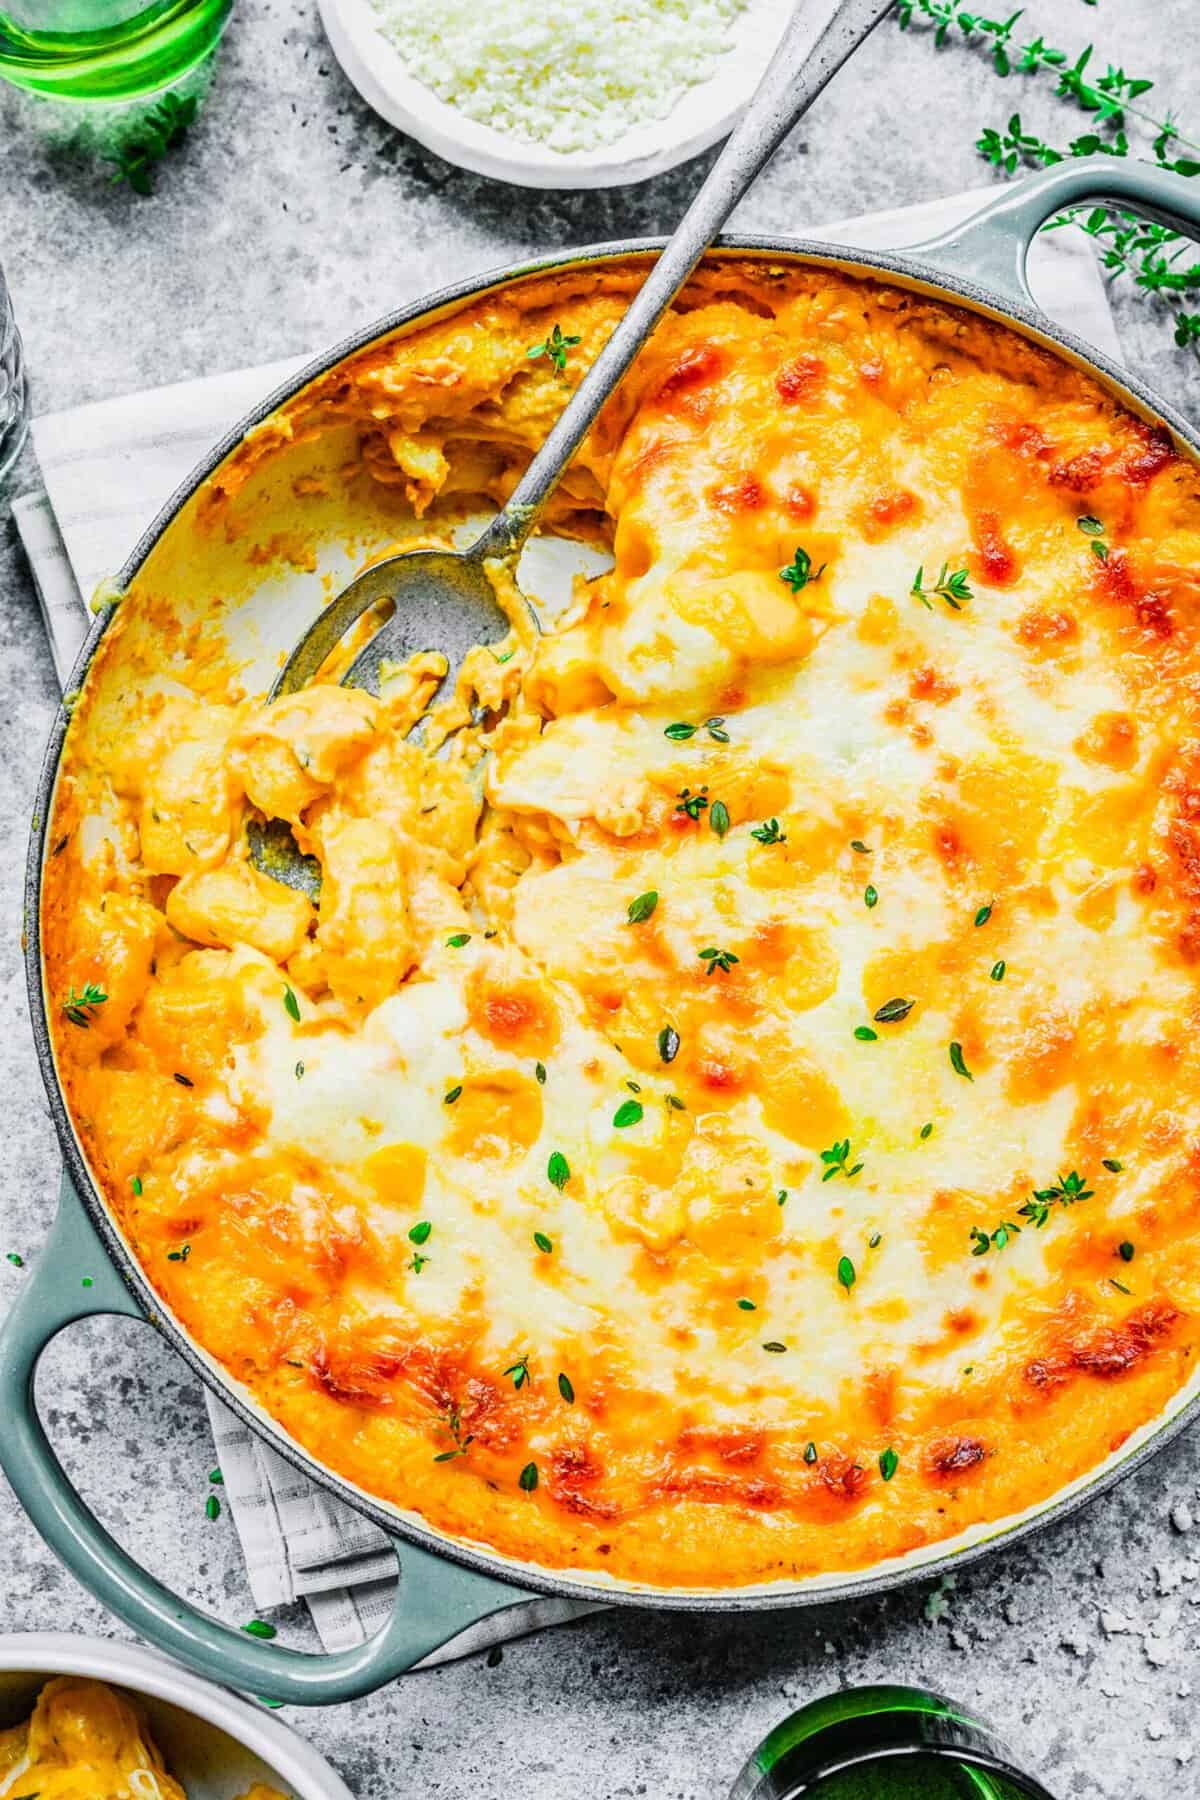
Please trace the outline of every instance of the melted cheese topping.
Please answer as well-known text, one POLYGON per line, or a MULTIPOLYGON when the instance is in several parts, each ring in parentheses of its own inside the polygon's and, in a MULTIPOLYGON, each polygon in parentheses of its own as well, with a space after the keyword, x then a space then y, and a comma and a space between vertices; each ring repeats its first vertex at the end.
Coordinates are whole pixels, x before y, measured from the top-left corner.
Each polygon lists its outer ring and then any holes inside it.
MULTIPOLYGON (((128 677, 138 594, 122 603, 71 729, 47 869, 45 931, 58 1056, 82 1139, 152 1279, 190 1330, 327 1466, 449 1531, 541 1563, 675 1585, 724 1586, 866 1566, 1037 1503, 1095 1466, 1187 1380, 1200 1301, 1200 1168, 1193 1143, 1200 904, 1200 754, 1195 733, 1200 486, 1195 469, 1085 377, 998 327, 875 283, 725 260, 702 273, 605 412, 555 501, 560 527, 610 537, 615 560, 543 639, 479 655, 471 672, 488 717, 436 759, 406 736, 437 683, 429 658, 395 674, 379 700, 326 682, 268 707, 183 666, 170 699, 125 685, 116 729, 95 701, 128 677), (243 826, 254 815, 287 820, 323 870, 320 910, 248 865, 243 826)), ((612 270, 489 299, 333 371, 221 472, 216 512, 273 444, 358 419, 363 465, 423 513, 440 494, 502 496, 562 402, 562 377, 527 352, 560 323, 574 380, 625 304, 630 277, 612 270)))
MULTIPOLYGON (((125 1695, 98 1681, 65 1675, 49 1680, 41 1692, 28 1722, 0 1731, 0 1797, 4 1800, 187 1800, 184 1789, 172 1778, 140 1712, 125 1695)), ((241 1800, 284 1800, 277 1791, 257 1782, 241 1800)))

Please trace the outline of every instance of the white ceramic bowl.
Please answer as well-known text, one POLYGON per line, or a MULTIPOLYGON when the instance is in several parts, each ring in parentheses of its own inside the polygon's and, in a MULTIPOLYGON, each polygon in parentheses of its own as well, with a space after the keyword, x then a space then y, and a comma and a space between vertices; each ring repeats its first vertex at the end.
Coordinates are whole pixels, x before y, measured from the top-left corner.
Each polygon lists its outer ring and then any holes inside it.
POLYGON ((51 1676, 63 1674, 96 1677, 132 1693, 144 1707, 154 1738, 190 1800, 233 1800, 258 1781, 272 1785, 291 1800, 355 1800, 328 1763, 274 1715, 190 1673, 165 1658, 125 1642, 62 1634, 0 1635, 0 1727, 28 1718, 41 1687, 51 1676))
POLYGON ((382 117, 450 162, 486 176, 529 187, 571 189, 620 186, 650 178, 711 146, 726 134, 754 90, 793 10, 793 0, 749 0, 733 29, 735 42, 708 81, 688 88, 668 115, 630 131, 614 142, 591 150, 564 153, 526 142, 468 118, 411 75, 399 50, 381 33, 371 0, 318 0, 326 35, 344 72, 363 97, 382 117))

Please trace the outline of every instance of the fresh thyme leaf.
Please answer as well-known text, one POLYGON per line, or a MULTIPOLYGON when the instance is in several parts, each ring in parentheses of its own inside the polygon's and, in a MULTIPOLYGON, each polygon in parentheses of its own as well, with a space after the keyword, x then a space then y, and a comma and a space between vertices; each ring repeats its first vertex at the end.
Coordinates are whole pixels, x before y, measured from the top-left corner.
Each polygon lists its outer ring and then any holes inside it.
POLYGON ((878 1248, 882 1241, 882 1234, 878 1232, 873 1232, 868 1240, 868 1247, 872 1249, 878 1248))
POLYGON ((409 1266, 414 1274, 419 1275, 423 1269, 431 1260, 430 1256, 423 1255, 418 1251, 414 1251, 409 1266))
POLYGON ((1117 1158, 1103 1158, 1102 1165, 1109 1173, 1120 1173, 1123 1169, 1123 1165, 1117 1158))
POLYGON ((712 803, 709 813, 709 822, 711 830, 722 840, 730 828, 730 815, 727 807, 723 801, 718 800, 712 803))
POLYGON ((140 1176, 135 1175, 131 1179, 130 1185, 132 1191, 135 1196, 140 1197, 143 1192, 143 1184, 140 1176))
POLYGON ((779 578, 788 585, 793 593, 801 592, 810 582, 816 582, 824 572, 827 565, 823 564, 814 571, 809 553, 801 547, 797 546, 791 563, 779 570, 779 578))
POLYGON ((873 909, 878 903, 879 896, 877 890, 874 885, 870 884, 864 889, 864 904, 869 909, 873 909))
POLYGON ((277 1635, 276 1628, 267 1622, 255 1618, 243 1625, 242 1629, 249 1635, 264 1640, 273 1640, 277 1635))
POLYGON ((300 1022, 300 1011, 298 1001, 294 991, 289 984, 284 987, 284 1006, 290 1017, 296 1022, 300 1022))
POLYGON ((622 1103, 614 1114, 612 1122, 614 1128, 625 1129, 640 1122, 644 1116, 644 1109, 642 1103, 636 1100, 630 1100, 622 1103))
POLYGON ((523 1492, 532 1492, 537 1488, 539 1477, 538 1467, 536 1461, 531 1461, 522 1468, 519 1477, 519 1485, 523 1492))
POLYGON ((698 821, 701 813, 709 806, 707 783, 701 787, 698 793, 693 794, 687 786, 677 795, 675 811, 686 815, 694 821, 698 821))
POLYGON ((1020 1215, 1031 1221, 1035 1228, 1040 1229, 1044 1227, 1054 1206, 1069 1206, 1083 1200, 1093 1197, 1094 1191, 1087 1186, 1086 1179, 1073 1170, 1069 1174, 1041 1189, 1034 1190, 1031 1198, 1018 1209, 1020 1215))
POLYGON ((766 1352, 774 1354, 782 1354, 786 1353, 787 1348, 786 1344, 776 1340, 763 1342, 762 1347, 766 1352))
POLYGON ((547 1172, 550 1183, 561 1192, 570 1178, 570 1169, 566 1157, 560 1152, 556 1150, 549 1157, 547 1172))
POLYGON ((899 1457, 895 1450, 889 1446, 879 1457, 878 1464, 881 1476, 884 1482, 888 1483, 893 1479, 899 1464, 899 1457))
POLYGON ((1121 1259, 1127 1263, 1133 1261, 1135 1254, 1135 1247, 1132 1242, 1127 1240, 1121 1242, 1118 1248, 1118 1252, 1121 1259))
POLYGON ((785 1204, 788 1198, 788 1190, 782 1188, 777 1191, 776 1198, 777 1205, 781 1207, 785 1204))
POLYGON ((553 1241, 541 1230, 533 1232, 533 1240, 539 1252, 546 1255, 553 1254, 553 1241))
POLYGON ((857 853, 866 855, 872 853, 871 849, 860 839, 853 839, 850 844, 851 849, 857 853))
POLYGON ((562 1399, 568 1404, 575 1404, 575 1391, 572 1383, 565 1373, 560 1372, 557 1378, 557 1386, 562 1399))
POLYGON ((294 1078, 298 1080, 303 1078, 305 1071, 305 1064, 302 1060, 298 1060, 294 1067, 294 1078))
POLYGON ((541 343, 530 348, 526 353, 528 358, 535 359, 546 356, 553 365, 560 376, 565 375, 568 351, 578 345, 582 341, 580 336, 563 335, 560 324, 556 322, 549 336, 541 343))
POLYGON ((980 906, 974 915, 974 925, 978 928, 986 924, 992 915, 993 904, 989 902, 980 906))
POLYGON ((830 1148, 820 1152, 820 1161, 826 1165, 821 1182, 827 1182, 839 1174, 852 1179, 862 1168, 864 1164, 860 1161, 849 1167, 851 1139, 836 1141, 830 1148))
POLYGON ((664 735, 672 741, 687 741, 694 736, 699 728, 695 725, 684 721, 680 721, 671 724, 665 728, 664 735))
POLYGON ((993 982, 1002 982, 1005 978, 1007 967, 1006 963, 1004 959, 999 959, 993 965, 989 972, 990 978, 993 982))
POLYGON ((920 1128, 919 1137, 921 1141, 927 1140, 931 1135, 933 1131, 933 1126, 932 1122, 927 1122, 920 1128))
POLYGON ((424 1245, 429 1239, 432 1229, 432 1223, 428 1220, 421 1220, 409 1228, 407 1235, 411 1242, 416 1245, 424 1245))
POLYGON ((664 1025, 657 1035, 657 1048, 660 1059, 664 1065, 668 1065, 675 1060, 680 1048, 681 1040, 678 1031, 670 1025, 664 1025))
POLYGON ((762 845, 766 846, 786 842, 786 833, 781 830, 778 818, 773 817, 751 830, 751 836, 762 845))
POLYGON ((665 1097, 665 1103, 668 1108, 679 1111, 686 1111, 686 1106, 682 1099, 678 1096, 672 1093, 668 1093, 665 1097))
POLYGON ((897 997, 879 1006, 873 1016, 876 1022, 890 1023, 904 1020, 914 1007, 915 1001, 897 997))
POLYGON ((535 1063, 535 1076, 539 1085, 545 1085, 547 1072, 544 1064, 540 1060, 535 1063))
POLYGON ((957 1074, 969 1081, 973 1081, 973 1076, 965 1064, 962 1046, 958 1041, 952 1041, 949 1047, 949 1059, 952 1067, 957 1074))
POLYGON ((748 1312, 752 1312, 757 1310, 756 1304, 747 1298, 738 1298, 736 1304, 739 1309, 748 1312))
POLYGON ((706 975, 711 976, 718 968, 727 974, 740 961, 739 957, 731 951, 710 947, 698 951, 698 956, 706 965, 706 975))
POLYGON ((1110 1285, 1125 1296, 1130 1296, 1133 1291, 1115 1278, 1110 1278, 1110 1285))
POLYGON ((167 92, 139 121, 133 133, 120 145, 115 154, 102 158, 115 166, 114 182, 126 181, 133 192, 144 198, 153 192, 153 170, 166 154, 180 145, 197 114, 199 102, 196 96, 181 97, 167 92))
POLYGON ((837 1267, 837 1280, 848 1294, 856 1283, 856 1272, 854 1264, 848 1256, 842 1255, 839 1259, 837 1267))
POLYGON ((82 1029, 87 1029, 97 1009, 107 1001, 108 995, 98 984, 90 982, 77 992, 72 985, 61 1006, 68 1020, 82 1029))
POLYGON ((1011 1221, 1005 1221, 990 1233, 976 1226, 970 1228, 970 1238, 973 1256, 981 1256, 987 1254, 990 1249, 994 1248, 998 1251, 1004 1249, 1013 1237, 1020 1234, 1021 1227, 1011 1221))
POLYGON ((511 1365, 503 1371, 503 1377, 512 1379, 515 1391, 519 1391, 526 1384, 531 1382, 527 1356, 521 1356, 511 1365))
POLYGON ((221 1513, 221 1503, 216 1495, 210 1494, 207 1498, 205 1504, 206 1517, 211 1521, 217 1520, 221 1513))
POLYGON ((815 1442, 810 1440, 807 1444, 804 1453, 804 1461, 808 1464, 815 1464, 817 1460, 817 1451, 815 1442))
POLYGON ((705 720, 705 729, 712 740, 721 744, 727 744, 731 741, 729 733, 725 728, 726 721, 723 716, 712 716, 705 720))
POLYGON ((944 562, 936 583, 928 589, 923 586, 924 566, 918 568, 910 592, 922 601, 928 610, 932 610, 931 595, 943 599, 948 606, 956 611, 961 611, 963 604, 972 599, 973 594, 968 582, 968 570, 964 568, 949 574, 948 564, 944 562))
POLYGON ((854 1036, 856 1040, 863 1042, 870 1042, 878 1040, 878 1033, 868 1026, 860 1025, 854 1029, 854 1036))
POLYGON ((627 907, 627 919, 629 923, 634 924, 645 922, 653 915, 658 903, 659 896, 656 890, 649 890, 637 896, 627 907))
POLYGON ((471 933, 460 932, 452 935, 446 940, 447 947, 459 948, 464 946, 471 941, 471 933))
POLYGON ((186 1088, 190 1089, 194 1087, 194 1083, 191 1078, 181 1072, 177 1071, 173 1073, 173 1078, 176 1083, 186 1088))
POLYGON ((167 1260, 174 1262, 184 1263, 187 1261, 191 1251, 191 1247, 190 1243, 185 1243, 180 1249, 174 1250, 167 1253, 167 1260))
POLYGON ((1079 530, 1090 537, 1100 537, 1104 535, 1105 527, 1099 519, 1089 515, 1077 518, 1076 522, 1079 530))
POLYGON ((443 1103, 449 1105, 454 1104, 461 1096, 463 1089, 461 1084, 457 1084, 447 1091, 443 1098, 443 1103))
POLYGON ((24 1258, 17 1252, 9 1251, 6 1255, 6 1259, 9 1263, 18 1268, 24 1268, 24 1258))

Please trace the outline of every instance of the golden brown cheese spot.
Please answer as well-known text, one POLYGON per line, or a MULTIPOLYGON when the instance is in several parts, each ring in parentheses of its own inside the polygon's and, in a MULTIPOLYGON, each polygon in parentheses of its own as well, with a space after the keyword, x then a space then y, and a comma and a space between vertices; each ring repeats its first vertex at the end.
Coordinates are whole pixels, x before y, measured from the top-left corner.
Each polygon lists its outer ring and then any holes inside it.
POLYGON ((821 358, 810 353, 802 353, 789 361, 779 370, 775 378, 775 387, 778 397, 785 405, 795 406, 811 402, 824 390, 828 374, 827 365, 821 358))
POLYGON ((1126 712, 1109 711, 1096 715, 1087 730, 1075 742, 1076 753, 1084 760, 1100 764, 1115 770, 1129 770, 1138 761, 1138 737, 1136 721, 1126 712))
POLYGON ((993 587, 1006 587, 1013 584, 1020 572, 1020 559, 1002 532, 998 514, 986 509, 978 512, 971 521, 975 547, 972 563, 973 569, 980 580, 993 587))
POLYGON ((542 1092, 535 1080, 512 1071, 497 1070, 488 1074, 464 1077, 461 1094, 451 1107, 446 1146, 458 1156, 495 1161, 515 1161, 537 1141, 542 1125, 542 1092))
POLYGON ((987 1452, 984 1442, 974 1436, 961 1435, 936 1439, 927 1446, 925 1457, 925 1468, 930 1477, 939 1482, 958 1482, 975 1470, 984 1462, 987 1452))
POLYGON ((1079 637, 1079 624, 1074 614, 1062 608, 1049 609, 1034 607, 1024 611, 1018 620, 1016 634, 1019 642, 1033 653, 1042 656, 1056 656, 1075 644, 1079 637))
POLYGON ((469 984, 468 1005, 471 1023, 475 1030, 497 1048, 524 1055, 545 1057, 552 1052, 560 1034, 557 1008, 548 991, 534 981, 501 981, 483 973, 469 984))
POLYGON ((920 511, 920 503, 917 496, 906 488, 882 488, 870 496, 861 509, 860 520, 864 536, 868 542, 880 542, 890 535, 893 530, 917 517, 920 511))

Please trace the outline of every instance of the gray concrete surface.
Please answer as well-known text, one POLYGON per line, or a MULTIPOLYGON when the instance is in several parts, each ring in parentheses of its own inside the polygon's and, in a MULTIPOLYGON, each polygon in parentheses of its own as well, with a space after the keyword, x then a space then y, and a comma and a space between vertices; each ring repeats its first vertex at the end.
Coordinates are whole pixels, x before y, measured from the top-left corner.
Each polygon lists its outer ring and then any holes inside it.
MULTIPOLYGON (((1044 1775, 1056 1795, 1131 1800, 1200 1793, 1200 1524, 1200 1445, 1194 1432, 1078 1517, 963 1574, 950 1592, 921 1587, 853 1606, 768 1617, 686 1619, 623 1611, 508 1647, 496 1667, 479 1659, 403 1682, 355 1706, 291 1717, 335 1762, 363 1800, 651 1795, 657 1800, 718 1800, 756 1739, 789 1709, 838 1684, 885 1679, 925 1681, 983 1710, 1044 1775)), ((523 193, 462 174, 396 135, 358 102, 325 49, 313 0, 240 0, 204 114, 149 201, 114 186, 82 145, 87 126, 8 91, 0 95, 0 246, 24 328, 38 410, 315 347, 424 288, 529 251, 670 227, 701 172, 696 164, 643 188, 586 196, 523 193)), ((952 191, 988 178, 973 139, 1019 106, 1026 124, 1064 142, 1085 126, 1043 86, 1000 80, 956 38, 939 54, 927 33, 903 36, 889 23, 829 91, 739 214, 741 227, 783 228, 952 191)), ((72 1331, 50 1354, 40 1384, 50 1424, 70 1466, 110 1526, 184 1593, 234 1622, 249 1617, 248 1591, 228 1518, 208 1525, 202 1513, 210 1455, 199 1392, 144 1328, 93 1325, 72 1331)), ((0 1249, 35 1257, 51 1214, 57 1152, 31 1050, 17 940, 27 810, 55 692, 26 569, 0 500, 0 745, 4 782, 0 815, 0 1074, 5 1172, 0 1249)), ((1028 29, 1074 49, 1095 34, 1105 58, 1160 81, 1164 100, 1185 111, 1194 98, 1186 66, 1200 45, 1194 0, 1035 0, 1028 29)), ((6 1492, 0 1490, 0 1628, 114 1632, 115 1624, 55 1563, 6 1492)), ((1116 298, 1128 358, 1185 408, 1200 410, 1200 375, 1143 298, 1116 298)), ((23 1277, 0 1259, 0 1310, 23 1277)), ((279 1624, 297 1644, 310 1636, 299 1612, 279 1624)), ((14 491, 35 485, 37 468, 25 457, 14 491)))

